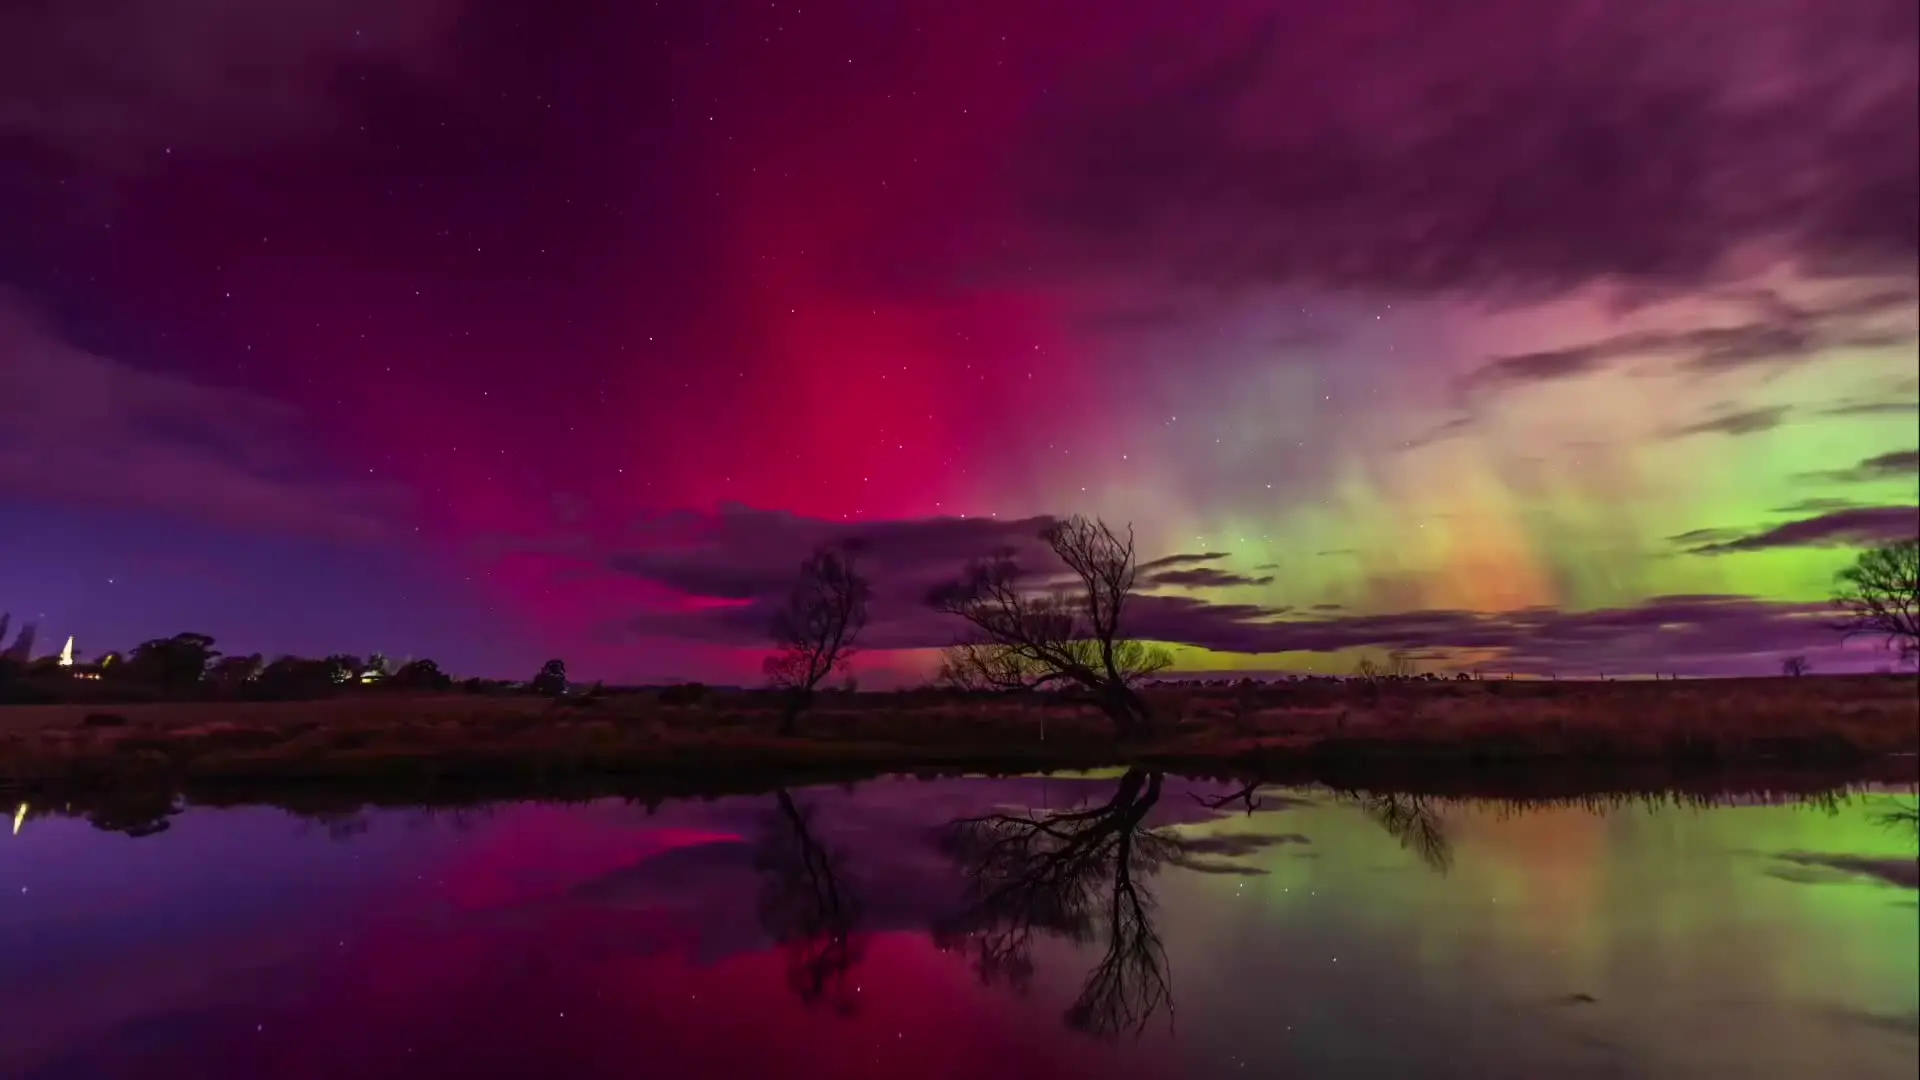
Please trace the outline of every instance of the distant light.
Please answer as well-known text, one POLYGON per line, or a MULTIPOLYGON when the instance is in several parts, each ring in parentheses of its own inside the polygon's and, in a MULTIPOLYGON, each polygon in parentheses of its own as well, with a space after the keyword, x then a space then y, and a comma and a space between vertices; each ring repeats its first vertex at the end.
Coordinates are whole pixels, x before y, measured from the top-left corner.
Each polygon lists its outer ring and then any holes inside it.
POLYGON ((20 832, 29 810, 29 806, 25 801, 19 804, 13 819, 12 834, 17 836, 20 832))
POLYGON ((59 667, 72 667, 74 663, 74 637, 70 635, 64 645, 58 659, 59 667))

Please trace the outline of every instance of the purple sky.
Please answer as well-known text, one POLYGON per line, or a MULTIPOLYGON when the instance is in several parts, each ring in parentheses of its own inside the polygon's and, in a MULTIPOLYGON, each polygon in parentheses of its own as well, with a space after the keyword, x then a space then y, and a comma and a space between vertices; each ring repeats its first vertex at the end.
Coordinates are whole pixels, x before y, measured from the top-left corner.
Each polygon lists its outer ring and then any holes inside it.
POLYGON ((1187 671, 1349 670, 1359 655, 1407 648, 1435 669, 1766 674, 1799 651, 1824 671, 1885 661, 1836 649, 1816 610, 1858 547, 1920 533, 1916 288, 1920 288, 1920 30, 1912 0, 1747 0, 1224 2, 896 3, 557 5, 518 0, 107 0, 0 10, 0 606, 92 654, 188 628, 239 651, 435 656, 450 670, 522 677, 557 654, 579 678, 754 680, 771 602, 813 542, 863 538, 881 603, 863 669, 872 684, 915 680, 954 630, 917 607, 926 587, 1002 542, 1029 546, 1043 517, 1084 511, 1133 524, 1156 571, 1134 629, 1173 642, 1187 671))

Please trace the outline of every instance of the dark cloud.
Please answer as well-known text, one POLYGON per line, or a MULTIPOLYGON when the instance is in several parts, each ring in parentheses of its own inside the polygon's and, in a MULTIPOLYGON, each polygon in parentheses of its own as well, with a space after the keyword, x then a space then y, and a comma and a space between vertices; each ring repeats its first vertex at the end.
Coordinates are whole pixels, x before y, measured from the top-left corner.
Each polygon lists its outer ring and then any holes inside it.
POLYGON ((1576 346, 1495 357, 1461 380, 1461 389, 1467 393, 1508 389, 1575 378, 1598 371, 1617 358, 1660 347, 1667 339, 1665 335, 1637 333, 1613 337, 1576 346))
POLYGON ((1404 452, 1419 449, 1465 433, 1472 429, 1475 422, 1473 416, 1462 416, 1453 418, 1406 442, 1399 449, 1404 452))
POLYGON ((1762 406, 1719 413, 1706 419, 1673 429, 1668 437, 1678 438, 1702 434, 1716 434, 1736 437, 1769 431, 1779 426, 1792 411, 1786 406, 1762 406))
POLYGON ((1805 474, 1805 479, 1832 482, 1865 482, 1910 478, 1920 475, 1920 449, 1889 452, 1863 460, 1851 468, 1805 474))
POLYGON ((1197 588, 1222 588, 1240 586, 1269 584, 1276 579, 1271 576, 1252 577, 1215 568, 1198 567, 1189 569, 1177 569, 1142 575, 1142 582, 1149 587, 1162 586, 1197 588))
POLYGON ((290 454, 287 440, 299 417, 276 402, 244 392, 148 371, 74 347, 17 299, 0 292, 0 495, 62 503, 73 502, 150 509, 232 525, 354 541, 389 538, 408 506, 403 492, 381 486, 337 483, 318 479, 290 454))
POLYGON ((1671 350, 1681 354, 1680 367, 1704 374, 1802 360, 1832 349, 1890 347, 1910 341, 1914 336, 1912 320, 1916 299, 1912 282, 1870 282, 1850 284, 1833 293, 1813 298, 1791 298, 1776 290, 1750 290, 1734 295, 1754 313, 1747 322, 1701 328, 1673 336, 1671 350))
POLYGON ((1731 528, 1700 528, 1667 537, 1668 542, 1685 547, 1721 542, 1745 535, 1742 530, 1731 528))
POLYGON ((1843 416, 1904 415, 1920 411, 1920 377, 1908 376, 1887 380, 1867 393, 1854 395, 1835 400, 1820 410, 1825 415, 1843 416))
POLYGON ((1916 412, 1920 412, 1920 400, 1867 400, 1863 401, 1843 401, 1822 410, 1823 415, 1842 416, 1889 415, 1898 415, 1916 412))
POLYGON ((1140 562, 1137 569, 1143 574, 1150 574, 1166 570, 1190 567, 1218 561, 1229 557, 1229 553, 1221 552, 1194 553, 1177 554, 1140 562))
MULTIPOLYGON (((1866 505, 1850 499, 1821 497, 1804 499, 1785 506, 1774 508, 1771 512, 1775 514, 1805 516, 1857 508, 1866 505)), ((1719 529, 1703 529, 1667 539, 1675 543, 1686 544, 1715 540, 1722 540, 1741 535, 1741 530, 1719 529)))
MULTIPOLYGON (((1819 0, 1769 0, 1737 16, 1707 0, 1641 0, 1590 6, 1491 0, 1437 7, 1419 0, 1364 0, 1350 5, 1288 4, 1227 50, 1202 51, 1173 33, 1114 61, 1114 77, 1061 91, 1025 168, 1030 207, 1068 261, 1158 266, 1177 278, 1233 285, 1260 282, 1407 292, 1472 291, 1535 297, 1603 280, 1684 289, 1717 279, 1737 252, 1773 246, 1818 273, 1914 275, 1920 243, 1920 80, 1916 80, 1915 7, 1909 0, 1857 0, 1842 14, 1819 0)), ((1803 341, 1726 338, 1702 354, 1724 363, 1756 348, 1798 350, 1803 341)))
POLYGON ((344 119, 342 73, 378 71, 425 77, 445 68, 445 50, 469 0, 280 0, 268 5, 245 0, 89 0, 85 3, 17 3, 0 6, 0 146, 34 150, 65 161, 119 172, 145 167, 176 151, 231 148, 282 140, 344 119))
MULTIPOLYGON (((1683 595, 1657 597, 1629 607, 1581 611, 1541 608, 1497 613, 1439 610, 1339 616, 1337 606, 1321 605, 1311 615, 1283 607, 1150 593, 1134 597, 1127 616, 1130 632, 1142 638, 1230 653, 1327 653, 1358 649, 1399 650, 1438 657, 1464 651, 1496 655, 1501 671, 1669 671, 1741 656, 1809 650, 1831 640, 1825 604, 1773 603, 1743 596, 1683 595)), ((1000 547, 1015 547, 1036 571, 1050 565, 1037 536, 1048 520, 931 519, 846 525, 736 507, 711 515, 680 515, 648 527, 663 545, 658 551, 636 547, 605 559, 606 566, 681 592, 720 599, 725 603, 643 612, 624 623, 626 634, 678 637, 747 648, 764 646, 770 614, 784 597, 799 559, 815 544, 859 536, 875 590, 873 621, 864 644, 873 649, 935 648, 949 644, 961 628, 923 603, 929 587, 954 575, 968 559, 1000 547)), ((1751 538, 1729 533, 1722 545, 1751 543, 1751 538)))
POLYGON ((1861 507, 1834 511, 1816 516, 1797 520, 1690 548, 1693 554, 1715 555, 1785 548, 1871 546, 1920 537, 1920 507, 1861 507))
MULTIPOLYGON (((1257 854, 1271 847, 1290 844, 1307 845, 1313 842, 1305 834, 1289 833, 1237 833, 1184 837, 1182 847, 1187 853, 1228 858, 1239 858, 1257 854)), ((1261 809, 1273 809, 1262 800, 1261 809)))
MULTIPOLYGON (((1790 298, 1778 290, 1752 289, 1719 294, 1718 298, 1735 309, 1735 321, 1677 330, 1632 331, 1561 348, 1496 357, 1461 379, 1458 388, 1460 398, 1575 378, 1611 368, 1624 361, 1645 361, 1649 372, 1675 371, 1703 375, 1803 361, 1834 349, 1890 347, 1911 343, 1916 337, 1915 314, 1920 302, 1910 284, 1880 280, 1842 283, 1790 298)), ((1852 411, 1881 411, 1895 399, 1847 403, 1852 411)))
POLYGON ((1910 889, 1920 889, 1920 860, 1899 857, 1879 858, 1845 854, 1818 853, 1791 851, 1776 855, 1779 860, 1799 866, 1830 869, 1848 876, 1865 876, 1910 889))
MULTIPOLYGON (((1028 778, 966 780, 877 780, 852 789, 807 789, 793 794, 807 814, 812 838, 840 855, 847 885, 860 900, 861 932, 923 931, 958 912, 966 901, 965 883, 951 858, 932 841, 951 820, 993 808, 1049 808, 1056 811, 1099 804, 1113 793, 1112 779, 1028 778)), ((694 932, 693 953, 707 961, 767 947, 757 910, 766 881, 755 855, 767 842, 788 843, 790 824, 773 813, 772 799, 762 797, 666 803, 649 823, 736 836, 666 850, 573 884, 559 904, 674 913, 694 932)), ((1294 835, 1258 833, 1261 819, 1225 840, 1185 834, 1179 827, 1205 824, 1234 815, 1234 809, 1208 807, 1207 800, 1229 793, 1230 785, 1169 776, 1143 824, 1179 836, 1183 855, 1174 865, 1203 873, 1248 873, 1223 860, 1249 856, 1275 846, 1305 842, 1294 835)), ((511 914, 550 913, 556 901, 544 897, 511 914)), ((1262 802, 1263 811, 1293 803, 1293 799, 1262 802)))
POLYGON ((949 644, 955 632, 923 602, 933 587, 958 575, 970 560, 1007 550, 1021 566, 1040 576, 1056 572, 1059 564, 1040 536, 1053 519, 942 518, 875 522, 831 522, 783 512, 728 505, 713 515, 687 511, 641 522, 633 544, 604 558, 606 567, 688 596, 725 602, 695 613, 659 612, 635 618, 631 631, 734 644, 762 643, 774 610, 784 601, 803 557, 822 544, 858 544, 860 566, 874 587, 873 619, 864 641, 875 649, 949 644))

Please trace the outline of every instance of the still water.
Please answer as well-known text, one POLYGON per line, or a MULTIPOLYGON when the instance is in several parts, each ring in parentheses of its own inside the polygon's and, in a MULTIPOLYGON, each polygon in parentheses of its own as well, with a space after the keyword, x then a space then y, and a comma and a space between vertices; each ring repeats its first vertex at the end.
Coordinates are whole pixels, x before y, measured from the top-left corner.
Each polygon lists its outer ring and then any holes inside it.
POLYGON ((1250 805, 1220 785, 1138 773, 1074 778, 911 780, 662 804, 503 805, 477 812, 377 811, 317 821, 270 808, 188 809, 136 837, 75 818, 29 814, 0 848, 0 1076, 47 1080, 110 1078, 733 1077, 849 1078, 1302 1077, 1914 1077, 1920 1043, 1920 939, 1914 833, 1879 819, 1912 798, 1868 793, 1821 804, 1514 805, 1263 789, 1250 805))

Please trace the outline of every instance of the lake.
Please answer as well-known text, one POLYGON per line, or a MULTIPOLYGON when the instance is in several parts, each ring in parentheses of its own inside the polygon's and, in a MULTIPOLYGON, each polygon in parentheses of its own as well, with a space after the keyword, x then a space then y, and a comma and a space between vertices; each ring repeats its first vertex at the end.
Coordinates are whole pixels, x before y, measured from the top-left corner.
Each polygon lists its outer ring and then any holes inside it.
POLYGON ((1914 796, 1874 791, 1809 802, 1639 800, 1536 806, 1267 788, 1241 798, 1223 784, 1119 771, 1087 777, 912 780, 663 803, 506 804, 468 811, 384 810, 307 819, 273 808, 184 809, 159 821, 100 821, 28 811, 0 844, 0 1076, 50 1080, 113 1078, 727 1077, 835 1078, 1566 1077, 1913 1077, 1920 1052, 1920 939, 1914 831, 1882 819, 1914 796))

